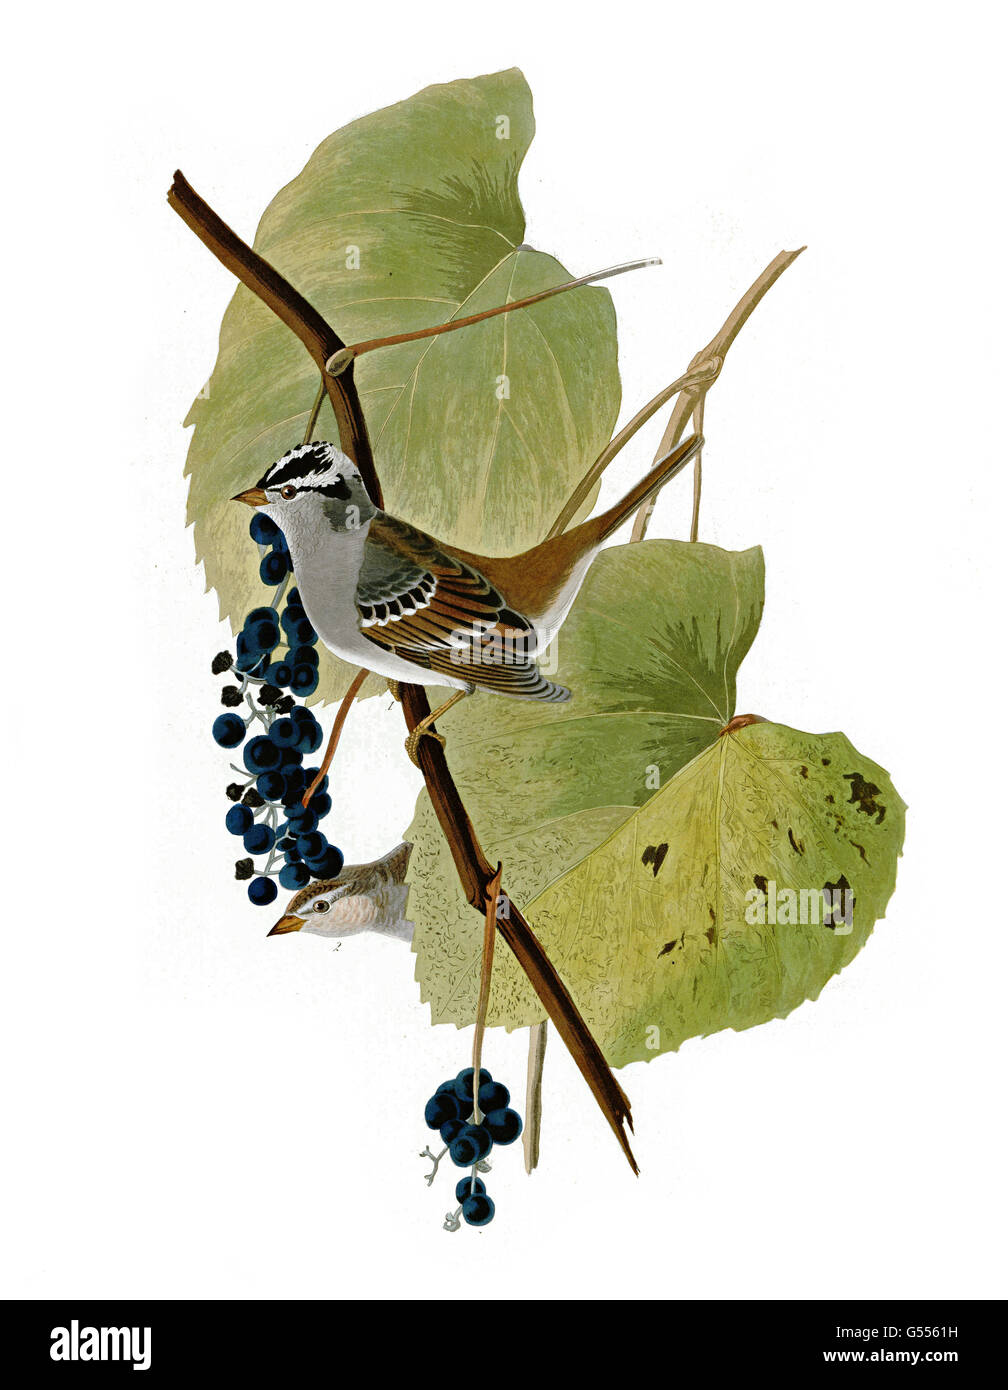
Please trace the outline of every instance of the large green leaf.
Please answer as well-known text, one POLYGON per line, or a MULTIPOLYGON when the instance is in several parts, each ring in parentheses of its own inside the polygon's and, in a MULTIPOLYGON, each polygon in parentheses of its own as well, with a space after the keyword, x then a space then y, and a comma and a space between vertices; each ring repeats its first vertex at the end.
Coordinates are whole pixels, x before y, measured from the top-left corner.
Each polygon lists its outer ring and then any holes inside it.
MULTIPOLYGON (((724 735, 694 759, 640 809, 620 819, 603 841, 523 907, 611 1065, 617 1067, 677 1049, 684 1040, 728 1028, 740 1030, 786 1015, 805 1000, 817 998, 824 984, 857 954, 892 895, 904 832, 904 805, 885 770, 858 753, 842 733, 814 735, 762 722, 724 735)), ((481 942, 472 931, 457 938, 448 989, 436 978, 431 989, 433 1016, 470 1024, 474 1014, 481 942)), ((541 1005, 507 953, 497 954, 490 1005, 493 1021, 514 1029, 542 1018, 541 1005)), ((580 815, 584 841, 605 822, 597 812, 580 815)), ((579 833, 568 824, 564 831, 572 843, 579 833)))
POLYGON ((677 1049, 685 1039, 727 1028, 741 1030, 787 1014, 803 1001, 817 997, 825 983, 857 954, 892 895, 904 833, 904 805, 885 770, 861 755, 841 733, 814 735, 762 722, 725 735, 693 761, 590 855, 529 904, 530 918, 611 1064, 617 1066, 677 1049))
MULTIPOLYGON (((521 72, 514 70, 429 88, 406 101, 363 118, 325 139, 297 178, 278 194, 261 219, 254 246, 307 296, 348 342, 407 331, 480 310, 570 278, 558 261, 523 245, 525 227, 516 178, 534 131, 530 93, 521 72)), ((571 490, 610 437, 619 406, 615 319, 609 294, 586 287, 453 334, 374 352, 361 358, 355 373, 389 510, 459 546, 488 554, 516 553, 541 540, 571 490)), ((195 425, 186 467, 191 478, 188 514, 208 580, 235 626, 262 597, 257 553, 247 536, 248 513, 225 499, 257 479, 270 461, 301 440, 319 378, 300 342, 241 285, 223 317, 217 366, 186 421, 195 425)), ((335 698, 346 688, 351 669, 324 654, 319 698, 335 698)), ((337 438, 329 404, 324 405, 317 435, 337 438)))
MULTIPOLYGON (((557 705, 513 701, 481 692, 457 705, 441 722, 453 776, 489 859, 504 861, 506 889, 517 904, 524 905, 597 845, 697 753, 712 743, 734 712, 736 672, 756 633, 763 603, 763 559, 759 548, 736 554, 703 544, 656 540, 608 549, 598 557, 558 638, 558 677, 574 693, 570 703, 557 705)), ((474 1017, 481 937, 479 923, 460 891, 450 854, 424 791, 406 837, 416 845, 411 862, 411 917, 416 923, 417 978, 436 1022, 470 1023, 474 1017)), ((498 953, 489 1021, 513 1027, 542 1016, 539 1005, 509 953, 498 953)))

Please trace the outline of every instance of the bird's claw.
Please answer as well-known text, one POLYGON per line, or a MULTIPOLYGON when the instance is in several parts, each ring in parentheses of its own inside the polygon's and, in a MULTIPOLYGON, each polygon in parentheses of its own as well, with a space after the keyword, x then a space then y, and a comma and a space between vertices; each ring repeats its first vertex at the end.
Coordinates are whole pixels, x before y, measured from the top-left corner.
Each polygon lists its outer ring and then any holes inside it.
POLYGON ((446 741, 444 737, 432 729, 426 728, 411 731, 405 741, 405 748, 410 759, 415 766, 419 768, 420 766, 416 753, 420 740, 424 737, 432 738, 445 748, 446 741))

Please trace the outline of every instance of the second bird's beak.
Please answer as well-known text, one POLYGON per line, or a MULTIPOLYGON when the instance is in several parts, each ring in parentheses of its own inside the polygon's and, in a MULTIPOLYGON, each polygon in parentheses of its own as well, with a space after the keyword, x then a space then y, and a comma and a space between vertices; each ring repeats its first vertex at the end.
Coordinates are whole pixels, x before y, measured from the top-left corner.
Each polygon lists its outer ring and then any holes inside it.
POLYGON ((253 487, 233 496, 230 500, 243 502, 252 507, 258 507, 267 504, 268 500, 266 493, 262 488, 257 487, 253 487))
POLYGON ((303 920, 297 916, 288 914, 283 916, 274 926, 267 935, 269 936, 278 935, 300 930, 303 924, 303 920))

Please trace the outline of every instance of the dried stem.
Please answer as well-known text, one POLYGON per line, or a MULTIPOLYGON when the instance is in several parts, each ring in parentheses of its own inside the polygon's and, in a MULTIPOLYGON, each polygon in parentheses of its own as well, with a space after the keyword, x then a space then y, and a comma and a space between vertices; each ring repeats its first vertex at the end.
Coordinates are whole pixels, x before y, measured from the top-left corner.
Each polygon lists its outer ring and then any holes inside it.
POLYGON ((526 1172, 531 1173, 538 1164, 540 1147, 542 1108, 542 1082, 549 1023, 544 1020, 529 1028, 529 1048, 526 1095, 526 1111, 523 1134, 524 1159, 526 1172))
MULTIPOLYGON (((792 251, 783 251, 767 266, 734 307, 722 327, 709 344, 698 352, 690 364, 688 371, 693 372, 705 361, 718 359, 718 371, 710 379, 685 387, 679 395, 655 455, 656 461, 669 452, 679 440, 689 419, 705 401, 707 392, 719 374, 725 355, 751 314, 769 289, 805 248, 792 251)), ((638 511, 631 534, 631 541, 642 540, 659 493, 655 493, 638 511)), ((697 539, 693 532, 698 527, 699 505, 699 480, 695 480, 693 525, 690 538, 697 539)), ((702 423, 702 407, 699 416, 702 423)))
POLYGON ((481 962, 480 984, 473 1042, 473 1062, 474 1118, 477 1125, 482 1119, 478 1098, 483 1042, 491 982, 502 869, 502 864, 498 862, 497 870, 487 888, 485 921, 481 962))
POLYGON ((326 364, 327 371, 338 375, 356 358, 376 349, 415 341, 445 334, 480 323, 495 316, 530 306, 572 289, 588 285, 638 269, 662 263, 659 258, 648 258, 625 263, 580 277, 520 299, 511 301, 484 311, 423 329, 351 344, 335 354, 326 364))
MULTIPOLYGON (((177 172, 167 201, 212 252, 298 336, 321 371, 329 359, 345 346, 337 333, 286 279, 233 232, 177 172)), ((497 918, 497 929, 515 955, 586 1080, 635 1173, 637 1168, 624 1126, 633 1129, 629 1102, 571 997, 529 924, 509 899, 509 912, 497 918)), ((439 743, 425 737, 418 745, 417 754, 433 807, 450 848, 466 897, 485 919, 494 874, 484 856, 439 743)), ((326 388, 337 420, 342 450, 357 464, 370 497, 381 506, 381 491, 351 364, 336 377, 326 373, 326 388)), ((403 684, 399 689, 405 719, 410 732, 431 711, 423 687, 403 684)))
POLYGON ((713 359, 691 367, 688 372, 671 383, 646 404, 608 444, 573 491, 548 532, 547 540, 565 531, 608 465, 646 422, 674 395, 686 388, 714 381, 720 369, 720 360, 713 359))

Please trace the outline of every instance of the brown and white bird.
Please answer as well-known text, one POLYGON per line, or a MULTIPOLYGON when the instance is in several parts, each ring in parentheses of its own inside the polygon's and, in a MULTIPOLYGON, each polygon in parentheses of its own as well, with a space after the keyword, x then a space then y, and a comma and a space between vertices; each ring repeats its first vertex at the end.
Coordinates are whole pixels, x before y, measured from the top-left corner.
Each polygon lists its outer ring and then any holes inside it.
POLYGON ((414 926, 405 916, 409 885, 404 881, 413 845, 404 841, 379 860, 363 865, 346 865, 336 879, 318 881, 296 893, 288 904, 284 914, 269 932, 269 936, 301 931, 329 937, 347 937, 366 931, 411 942, 414 926))
POLYGON ((702 446, 702 438, 694 434, 671 451, 616 506, 520 554, 507 557, 483 557, 444 543, 373 505, 354 463, 332 443, 314 442, 295 447, 268 468, 258 484, 233 498, 264 511, 284 533, 305 612, 327 648, 346 661, 397 682, 449 686, 457 693, 416 728, 406 745, 415 762, 416 741, 442 713, 464 695, 481 687, 512 698, 562 702, 571 692, 547 679, 536 664, 567 616, 589 568, 604 543, 640 505, 686 465, 702 446))

